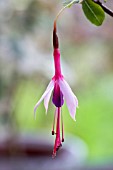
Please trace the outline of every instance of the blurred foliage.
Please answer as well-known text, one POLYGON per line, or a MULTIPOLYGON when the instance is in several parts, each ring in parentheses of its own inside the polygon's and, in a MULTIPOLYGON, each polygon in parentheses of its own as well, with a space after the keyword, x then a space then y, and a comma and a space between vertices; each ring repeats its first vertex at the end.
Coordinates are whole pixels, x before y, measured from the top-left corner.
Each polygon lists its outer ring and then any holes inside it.
POLYGON ((77 112, 77 121, 75 125, 70 121, 68 123, 68 118, 66 122, 66 123, 68 130, 75 134, 79 135, 82 138, 87 142, 90 149, 90 158, 100 159, 103 158, 105 159, 113 155, 113 147, 112 142, 113 144, 113 139, 111 130, 113 129, 113 111, 112 98, 113 94, 112 89, 113 83, 112 74, 111 76, 103 78, 99 83, 98 81, 94 88, 92 89, 88 89, 90 90, 83 93, 85 94, 78 94, 79 102, 79 108, 77 112), (68 127, 71 127, 71 129, 69 128, 68 127))

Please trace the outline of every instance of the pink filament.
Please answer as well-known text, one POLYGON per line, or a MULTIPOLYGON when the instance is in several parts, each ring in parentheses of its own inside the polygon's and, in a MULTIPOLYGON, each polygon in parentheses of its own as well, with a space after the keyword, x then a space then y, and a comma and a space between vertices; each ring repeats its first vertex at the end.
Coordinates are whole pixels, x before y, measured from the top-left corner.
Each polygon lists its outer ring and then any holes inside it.
POLYGON ((52 131, 52 135, 56 134, 55 133, 54 128, 55 128, 55 124, 56 118, 57 110, 56 108, 54 115, 53 126, 52 131))
POLYGON ((63 120, 63 116, 61 112, 62 118, 61 116, 62 124, 62 142, 64 142, 64 127, 63 120))

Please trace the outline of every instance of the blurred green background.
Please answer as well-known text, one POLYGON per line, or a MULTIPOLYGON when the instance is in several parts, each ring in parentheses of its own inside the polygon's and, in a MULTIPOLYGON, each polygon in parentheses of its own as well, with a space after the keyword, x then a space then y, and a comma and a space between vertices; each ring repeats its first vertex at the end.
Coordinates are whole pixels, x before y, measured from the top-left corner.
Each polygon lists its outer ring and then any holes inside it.
MULTIPOLYGON (((34 120, 33 111, 34 106, 44 91, 51 78, 54 74, 53 60, 52 51, 53 53, 52 44, 52 35, 53 21, 57 13, 62 7, 62 1, 30 0, 1 0, 0 3, 0 130, 1 138, 3 138, 4 134, 21 133, 25 132, 26 133, 39 132, 43 129, 50 133, 51 131, 55 107, 50 102, 48 114, 46 117, 43 103, 38 107, 36 120, 34 120)), ((106 15, 106 19, 102 26, 98 27, 93 25, 85 18, 80 5, 73 6, 73 7, 66 10, 64 12, 60 17, 58 23, 58 31, 60 42, 60 46, 62 58, 62 68, 65 78, 72 88, 79 101, 79 109, 77 109, 76 122, 74 122, 70 117, 66 105, 63 106, 63 114, 65 129, 65 136, 69 133, 79 137, 84 140, 88 147, 89 153, 88 158, 89 162, 103 162, 112 160, 113 156, 113 28, 113 19, 106 15)), ((110 0, 105 4, 113 9, 113 4, 110 0)))

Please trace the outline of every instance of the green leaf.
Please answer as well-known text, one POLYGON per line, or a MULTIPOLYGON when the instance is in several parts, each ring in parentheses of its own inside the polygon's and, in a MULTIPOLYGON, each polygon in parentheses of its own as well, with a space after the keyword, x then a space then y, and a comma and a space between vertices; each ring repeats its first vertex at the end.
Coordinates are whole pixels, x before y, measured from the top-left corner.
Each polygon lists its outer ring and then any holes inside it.
POLYGON ((103 25, 102 24, 105 18, 105 14, 104 11, 101 7, 102 6, 100 6, 92 1, 93 0, 83 0, 82 4, 82 8, 84 12, 85 15, 89 21, 97 26, 103 25))

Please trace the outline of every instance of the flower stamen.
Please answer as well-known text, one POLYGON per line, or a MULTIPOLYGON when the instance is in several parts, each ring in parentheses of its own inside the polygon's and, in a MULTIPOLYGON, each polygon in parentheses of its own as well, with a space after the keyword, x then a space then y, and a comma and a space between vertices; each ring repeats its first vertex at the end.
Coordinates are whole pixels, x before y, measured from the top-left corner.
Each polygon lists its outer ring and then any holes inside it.
POLYGON ((63 115, 61 110, 61 117, 62 129, 62 142, 64 142, 64 128, 63 119, 63 115))
POLYGON ((52 135, 55 135, 56 133, 54 129, 55 129, 55 125, 56 119, 57 110, 56 108, 54 115, 53 124, 52 131, 52 135))

